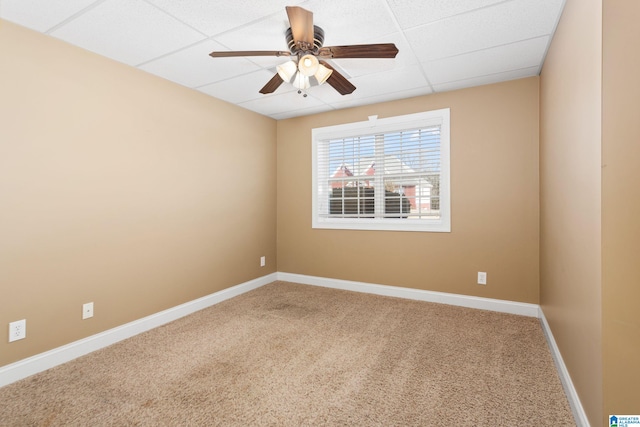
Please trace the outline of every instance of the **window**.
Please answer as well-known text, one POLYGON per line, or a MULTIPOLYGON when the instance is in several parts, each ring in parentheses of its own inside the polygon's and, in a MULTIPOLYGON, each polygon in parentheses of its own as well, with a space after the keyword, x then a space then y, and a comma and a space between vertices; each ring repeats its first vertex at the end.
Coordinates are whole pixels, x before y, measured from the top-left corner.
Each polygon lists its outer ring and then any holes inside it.
POLYGON ((313 155, 313 228, 450 232, 449 141, 449 108, 433 111, 382 119, 372 116, 367 121, 313 129, 312 133, 313 155))

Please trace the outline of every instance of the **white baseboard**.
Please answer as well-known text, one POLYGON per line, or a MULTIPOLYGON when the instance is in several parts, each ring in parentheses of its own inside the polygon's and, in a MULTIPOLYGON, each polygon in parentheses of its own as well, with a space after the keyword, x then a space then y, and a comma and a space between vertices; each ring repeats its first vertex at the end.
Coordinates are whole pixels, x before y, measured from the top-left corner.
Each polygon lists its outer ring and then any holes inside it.
POLYGON ((578 427, 591 427, 587 417, 576 390, 574 386, 559 349, 556 343, 543 311, 541 307, 539 310, 539 318, 547 341, 566 395, 572 410, 575 422, 578 427))
POLYGON ((471 308, 487 310, 533 317, 539 317, 539 306, 535 304, 517 302, 447 293, 367 283, 325 278, 289 273, 277 272, 278 280, 345 290, 416 300, 446 304, 471 308))
POLYGON ((277 274, 274 273, 234 286, 134 321, 97 334, 22 360, 5 366, 0 367, 0 387, 62 364, 89 353, 170 322, 272 282, 277 280, 277 274))

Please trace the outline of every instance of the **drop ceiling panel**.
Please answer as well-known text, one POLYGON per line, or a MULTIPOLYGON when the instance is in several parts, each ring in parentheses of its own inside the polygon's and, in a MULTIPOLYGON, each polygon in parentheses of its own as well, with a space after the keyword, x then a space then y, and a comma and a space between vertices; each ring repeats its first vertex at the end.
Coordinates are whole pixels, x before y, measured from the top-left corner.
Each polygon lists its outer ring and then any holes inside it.
POLYGON ((373 96, 423 88, 429 88, 428 83, 423 75, 422 70, 419 66, 413 66, 382 73, 367 75, 350 79, 357 88, 351 96, 353 99, 365 98, 373 96))
MULTIPOLYGON (((202 92, 235 104, 257 99, 261 99, 265 96, 258 92, 274 75, 266 70, 259 70, 254 72, 237 76, 221 82, 214 83, 200 87, 198 90, 202 92)), ((293 90, 292 86, 287 87, 283 85, 279 89, 279 93, 293 90)))
POLYGON ((396 0, 387 0, 402 29, 408 29, 474 10, 505 1, 503 0, 426 0, 418 1, 396 0))
POLYGON ((323 110, 327 108, 322 101, 312 97, 304 97, 293 90, 283 93, 275 94, 250 101, 241 103, 240 105, 253 111, 268 111, 267 115, 280 114, 303 110, 316 109, 323 110))
POLYGON ((61 22, 81 11, 96 1, 94 0, 0 0, 0 15, 2 18, 24 26, 41 32, 45 32, 61 22))
POLYGON ((352 99, 332 104, 333 107, 337 109, 356 107, 363 105, 363 100, 366 101, 364 105, 399 100, 431 94, 432 90, 428 87, 424 87, 413 89, 391 93, 377 95, 360 99, 352 99))
MULTIPOLYGON (((296 93, 298 97, 296 104, 285 111, 273 114, 272 117, 278 119, 282 119, 296 117, 302 115, 315 114, 330 111, 334 109, 330 104, 327 104, 322 96, 322 91, 313 90, 308 92, 308 96, 300 98, 300 95, 296 93)), ((313 89, 318 89, 321 87, 317 87, 313 89)))
POLYGON ((287 16, 284 7, 279 13, 226 32, 213 38, 219 43, 227 47, 227 50, 251 50, 288 51, 287 43, 285 33, 288 27, 287 16))
POLYGON ((311 0, 304 3, 304 7, 313 12, 314 23, 325 31, 325 46, 369 43, 374 39, 397 32, 399 29, 384 0, 311 0))
POLYGON ((192 29, 143 0, 107 0, 65 25, 51 32, 52 35, 68 42, 105 56, 130 65, 139 64, 159 56, 187 46, 204 39, 204 35, 192 29))
POLYGON ((490 84, 496 83, 533 76, 537 74, 538 67, 532 67, 523 69, 504 72, 462 80, 435 85, 433 87, 435 92, 442 92, 490 84))
POLYGON ((309 95, 317 99, 321 100, 328 105, 332 105, 338 102, 342 101, 346 99, 350 99, 354 96, 353 94, 345 95, 346 96, 341 95, 332 87, 328 84, 324 84, 321 86, 313 86, 306 91, 310 94, 309 95))
POLYGON ((477 10, 473 12, 455 16, 409 30, 405 33, 418 58, 421 62, 448 57, 478 50, 551 34, 564 0, 514 0, 477 10))
POLYGON ((246 74, 261 68, 245 58, 213 58, 208 55, 211 51, 223 49, 220 45, 212 41, 208 40, 144 64, 140 66, 141 69, 188 87, 197 87, 231 78, 241 74, 246 74))
POLYGON ((548 36, 483 50, 429 62, 423 64, 428 80, 435 85, 455 81, 469 79, 478 76, 482 76, 533 67, 540 67, 548 42, 548 36))
POLYGON ((328 106, 324 106, 322 107, 313 107, 301 109, 293 110, 285 112, 272 114, 271 117, 277 120, 287 119, 307 115, 317 114, 322 113, 333 110, 334 109, 328 106))
POLYGON ((236 28, 244 26, 254 21, 275 13, 282 13, 286 6, 291 6, 301 2, 294 0, 271 0, 267 1, 251 0, 217 1, 203 0, 147 0, 175 16, 183 22, 211 36, 236 28))
POLYGON ((339 59, 330 61, 332 65, 340 66, 345 71, 352 77, 360 76, 368 74, 394 70, 417 64, 417 60, 405 38, 401 32, 370 41, 373 43, 394 43, 399 51, 395 59, 339 59))

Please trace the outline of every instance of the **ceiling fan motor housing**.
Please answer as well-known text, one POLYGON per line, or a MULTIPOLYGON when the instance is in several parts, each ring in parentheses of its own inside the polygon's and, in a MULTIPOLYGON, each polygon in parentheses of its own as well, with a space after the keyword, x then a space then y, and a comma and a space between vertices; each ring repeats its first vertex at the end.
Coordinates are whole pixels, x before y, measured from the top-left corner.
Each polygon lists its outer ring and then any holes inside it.
POLYGON ((296 42, 293 37, 293 34, 291 28, 288 28, 286 32, 286 39, 288 47, 291 53, 295 55, 303 55, 307 53, 317 54, 319 49, 323 46, 324 40, 324 31, 321 27, 314 25, 314 35, 313 46, 308 43, 301 41, 296 42))

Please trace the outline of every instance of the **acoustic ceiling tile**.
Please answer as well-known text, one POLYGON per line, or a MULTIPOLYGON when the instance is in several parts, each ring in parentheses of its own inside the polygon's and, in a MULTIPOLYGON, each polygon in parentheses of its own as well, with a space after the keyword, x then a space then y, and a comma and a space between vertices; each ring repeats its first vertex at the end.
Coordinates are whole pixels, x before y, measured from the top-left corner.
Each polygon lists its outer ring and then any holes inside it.
POLYGON ((395 33, 399 30, 384 0, 310 0, 302 5, 313 12, 314 24, 321 27, 325 33, 325 46, 335 46, 367 43, 382 36, 395 33))
POLYGON ((227 47, 227 50, 253 50, 288 51, 287 43, 285 34, 288 27, 287 15, 283 7, 281 12, 269 16, 264 19, 253 22, 239 27, 214 37, 213 39, 222 45, 227 47))
POLYGON ((347 99, 343 101, 331 103, 331 106, 337 109, 356 107, 362 105, 393 101, 411 98, 414 97, 427 95, 433 93, 430 87, 424 86, 425 87, 416 88, 393 93, 393 92, 361 98, 362 99, 347 99))
POLYGON ((469 79, 475 76, 482 76, 532 67, 540 67, 549 41, 548 35, 539 38, 483 50, 429 62, 422 64, 428 79, 434 85, 455 81, 469 79))
POLYGON ((402 0, 388 0, 389 5, 393 13, 397 19, 402 29, 409 29, 416 26, 425 24, 481 8, 505 1, 503 0, 424 0, 420 1, 402 0))
MULTIPOLYGON (((277 113, 271 115, 274 119, 279 120, 288 119, 302 115, 317 114, 322 113, 333 110, 333 107, 323 102, 325 100, 316 100, 320 102, 309 103, 305 103, 301 105, 297 105, 296 108, 292 108, 288 110, 277 113)), ((311 94, 307 98, 312 98, 311 94)))
POLYGON ((522 78, 531 77, 537 75, 538 71, 538 67, 532 67, 510 71, 462 80, 435 85, 433 85, 434 92, 442 92, 490 84, 522 78))
POLYGON ((294 0, 272 0, 268 1, 252 0, 219 1, 201 0, 148 0, 187 24, 211 36, 245 25, 271 14, 282 13, 286 19, 285 7, 301 2, 294 0))
POLYGON ((46 32, 53 27, 86 8, 97 0, 0 0, 0 18, 2 18, 32 29, 42 32, 46 32))
POLYGON ((185 25, 153 6, 141 0, 106 0, 77 18, 51 32, 51 35, 104 56, 132 65, 139 64, 204 39, 203 35, 185 25))
POLYGON ((515 0, 502 3, 425 25, 406 31, 406 36, 421 62, 438 59, 470 52, 495 46, 552 34, 564 0, 515 0))
POLYGON ((273 56, 251 56, 245 58, 253 64, 261 68, 276 72, 276 67, 279 65, 289 61, 292 58, 284 56, 279 57, 273 56))
POLYGON ((330 105, 323 104, 312 107, 293 109, 284 112, 272 114, 271 117, 277 120, 281 120, 296 117, 309 115, 322 113, 334 110, 330 105))
MULTIPOLYGON (((259 70, 254 72, 237 76, 229 79, 200 87, 198 90, 202 92, 235 104, 262 98, 267 96, 258 92, 274 75, 266 70, 259 70)), ((283 83, 280 88, 275 92, 279 93, 288 90, 293 90, 292 86, 287 88, 283 83)))
POLYGON ((328 104, 332 104, 336 102, 340 102, 353 97, 353 94, 343 95, 336 91, 332 86, 327 83, 319 86, 313 86, 307 90, 308 94, 313 97, 319 99, 328 104))
POLYGON ((371 43, 394 43, 399 51, 395 59, 338 59, 330 61, 333 64, 338 64, 353 77, 385 71, 389 71, 406 67, 417 64, 417 60, 411 48, 401 33, 396 33, 371 41, 371 43))
POLYGON ((348 80, 357 87, 353 93, 346 95, 341 95, 337 91, 327 84, 309 89, 309 93, 336 108, 344 108, 374 102, 383 102, 398 99, 405 95, 412 96, 425 95, 432 92, 431 88, 423 77, 419 67, 415 66, 399 70, 376 74, 372 74, 348 80))
POLYGON ((223 50, 221 46, 214 42, 208 40, 144 64, 139 68, 180 84, 192 88, 227 79, 259 69, 259 67, 246 59, 241 57, 229 58, 213 58, 208 54, 215 50, 223 50))
POLYGON ((412 66, 404 68, 390 71, 382 73, 372 74, 354 78, 350 80, 357 88, 351 96, 356 99, 361 98, 367 98, 376 95, 383 95, 391 93, 428 87, 428 83, 425 78, 419 66, 412 66))
POLYGON ((323 102, 313 97, 304 97, 298 93, 290 85, 287 92, 279 92, 283 87, 279 88, 274 94, 263 96, 260 98, 238 104, 242 107, 255 111, 266 112, 267 115, 272 115, 281 114, 292 111, 301 111, 306 109, 319 108, 326 108, 323 102))

